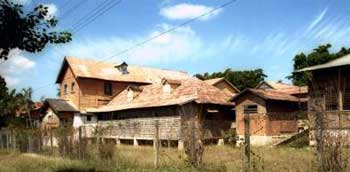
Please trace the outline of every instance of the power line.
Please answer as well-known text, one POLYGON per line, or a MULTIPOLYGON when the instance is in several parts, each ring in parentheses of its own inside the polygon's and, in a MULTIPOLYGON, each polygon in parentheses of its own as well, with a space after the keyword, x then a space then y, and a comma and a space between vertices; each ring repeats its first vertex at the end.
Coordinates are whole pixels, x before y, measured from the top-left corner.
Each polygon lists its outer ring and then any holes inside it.
MULTIPOLYGON (((230 5, 238 0, 231 0, 219 6, 198 16, 188 20, 184 22, 169 29, 158 34, 143 41, 141 41, 126 49, 118 52, 115 54, 102 60, 98 61, 96 61, 96 64, 103 62, 104 62, 113 58, 120 55, 130 51, 155 39, 160 37, 177 29, 193 22, 216 11, 230 5)), ((99 16, 106 12, 107 11, 103 11, 102 14, 98 15, 95 19, 99 16)), ((123 0, 119 0, 117 4, 118 4, 123 0)), ((108 10, 112 8, 114 6, 110 7, 109 6, 108 10)), ((48 84, 45 86, 52 84, 52 83, 48 84)), ((78 29, 76 32, 79 31, 78 29)), ((40 86, 39 89, 41 89, 40 86)))
POLYGON ((89 1, 87 0, 81 0, 76 4, 74 5, 70 8, 62 15, 61 20, 65 19, 67 17, 72 13, 75 11, 77 11, 75 10, 84 4, 85 3, 89 1))
POLYGON ((198 16, 184 22, 169 29, 160 33, 145 40, 137 43, 134 45, 124 50, 120 51, 113 55, 102 60, 101 62, 111 59, 127 52, 151 41, 162 36, 179 28, 189 24, 199 19, 212 13, 229 5, 237 1, 235 0, 231 0, 221 5, 198 16))
POLYGON ((114 7, 122 2, 122 0, 119 0, 114 2, 112 1, 106 5, 105 5, 98 11, 93 14, 87 19, 86 20, 84 23, 80 24, 79 24, 74 28, 72 29, 74 30, 73 33, 77 33, 78 32, 88 25, 94 21, 99 17, 107 12, 114 7), (109 4, 109 8, 108 6, 109 4))
POLYGON ((105 8, 103 7, 111 0, 104 0, 103 2, 98 5, 92 10, 78 20, 77 21, 76 23, 72 25, 73 28, 80 25, 83 22, 89 19, 93 15, 97 12, 101 10, 101 8, 105 8))

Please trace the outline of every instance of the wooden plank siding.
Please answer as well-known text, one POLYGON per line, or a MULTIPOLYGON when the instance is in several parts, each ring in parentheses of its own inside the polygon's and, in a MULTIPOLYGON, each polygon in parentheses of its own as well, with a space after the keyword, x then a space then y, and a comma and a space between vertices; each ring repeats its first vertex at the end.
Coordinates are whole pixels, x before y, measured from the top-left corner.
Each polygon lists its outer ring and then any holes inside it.
MULTIPOLYGON (((160 107, 156 108, 138 109, 114 112, 103 114, 96 114, 101 116, 97 124, 97 127, 108 128, 103 137, 107 138, 130 139, 151 140, 155 138, 155 124, 157 120, 159 124, 159 138, 162 140, 180 140, 184 138, 187 132, 194 129, 196 133, 202 128, 204 139, 214 139, 223 138, 225 134, 231 127, 233 120, 228 120, 229 111, 225 108, 221 109, 218 113, 215 114, 217 118, 210 120, 206 119, 206 106, 193 103, 190 103, 180 106, 160 107), (195 123, 191 123, 193 119, 195 123)), ((93 137, 93 131, 96 126, 85 126, 83 132, 88 137, 93 137)))

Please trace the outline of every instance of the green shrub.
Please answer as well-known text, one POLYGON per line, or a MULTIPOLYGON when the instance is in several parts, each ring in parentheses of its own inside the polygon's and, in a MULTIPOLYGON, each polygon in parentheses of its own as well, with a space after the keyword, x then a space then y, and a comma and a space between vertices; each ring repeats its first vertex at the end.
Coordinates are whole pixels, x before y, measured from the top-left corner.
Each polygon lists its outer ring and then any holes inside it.
POLYGON ((236 145, 236 139, 237 135, 236 133, 236 129, 232 128, 230 129, 226 132, 225 138, 225 142, 226 141, 228 145, 236 145))
POLYGON ((99 155, 101 159, 105 160, 109 160, 113 159, 115 151, 115 145, 111 143, 106 143, 104 144, 99 144, 98 147, 99 155))

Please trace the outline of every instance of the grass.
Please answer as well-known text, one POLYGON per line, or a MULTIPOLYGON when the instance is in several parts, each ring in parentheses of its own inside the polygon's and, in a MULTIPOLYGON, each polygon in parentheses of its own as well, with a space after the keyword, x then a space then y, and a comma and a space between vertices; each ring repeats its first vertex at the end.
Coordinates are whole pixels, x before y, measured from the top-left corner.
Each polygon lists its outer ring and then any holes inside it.
MULTIPOLYGON (((138 147, 126 146, 117 146, 114 160, 109 161, 103 160, 88 159, 83 161, 44 155, 28 154, 22 154, 12 151, 0 151, 0 172, 68 172, 103 171, 110 172, 114 171, 143 172, 151 172, 155 171, 153 166, 154 156, 153 147, 147 146, 138 147)), ((242 171, 242 153, 241 149, 227 146, 207 146, 205 150, 203 161, 205 165, 202 169, 194 169, 188 166, 185 161, 185 154, 173 148, 162 148, 160 153, 161 157, 160 168, 156 171, 169 171, 173 172, 192 171, 224 172, 225 171, 231 172, 242 171)), ((282 171, 297 172, 312 171, 314 158, 313 152, 307 148, 301 148, 299 149, 286 147, 276 148, 258 147, 253 149, 254 154, 252 156, 253 164, 253 171, 261 171, 278 172, 282 171)))

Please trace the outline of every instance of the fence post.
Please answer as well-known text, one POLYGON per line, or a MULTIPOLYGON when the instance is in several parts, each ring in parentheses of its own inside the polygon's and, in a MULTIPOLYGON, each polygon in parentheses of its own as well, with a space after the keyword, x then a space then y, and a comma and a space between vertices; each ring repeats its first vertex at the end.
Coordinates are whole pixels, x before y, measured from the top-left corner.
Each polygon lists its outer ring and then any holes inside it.
POLYGON ((51 149, 51 153, 52 155, 54 151, 53 148, 53 132, 51 127, 49 128, 50 130, 50 145, 51 149))
POLYGON ((250 154, 250 115, 248 112, 248 114, 244 116, 244 128, 245 126, 244 135, 244 154, 245 160, 244 171, 246 172, 250 172, 250 163, 251 159, 250 154))
MULTIPOLYGON (((96 127, 96 145, 97 151, 99 149, 100 139, 100 134, 101 134, 99 129, 100 128, 96 127)), ((99 157, 99 153, 96 154, 96 159, 100 158, 99 157)))
POLYGON ((16 135, 14 131, 10 132, 12 133, 12 145, 13 149, 16 149, 16 135))
POLYGON ((159 124, 158 120, 155 120, 155 134, 154 143, 155 157, 154 164, 155 168, 158 168, 159 166, 159 146, 160 148, 159 141, 159 124))
POLYGON ((9 144, 9 134, 10 133, 6 132, 6 149, 9 149, 10 145, 9 144))
POLYGON ((3 135, 1 131, 0 132, 0 148, 3 149, 4 148, 3 141, 3 135))
POLYGON ((79 154, 78 152, 79 159, 82 159, 82 130, 81 125, 78 130, 78 134, 79 144, 79 154))

